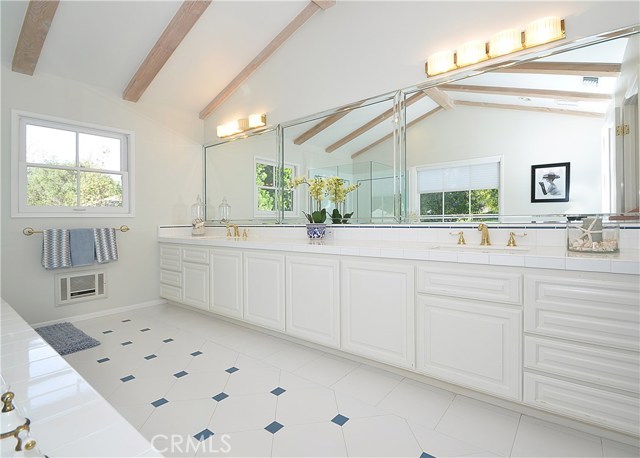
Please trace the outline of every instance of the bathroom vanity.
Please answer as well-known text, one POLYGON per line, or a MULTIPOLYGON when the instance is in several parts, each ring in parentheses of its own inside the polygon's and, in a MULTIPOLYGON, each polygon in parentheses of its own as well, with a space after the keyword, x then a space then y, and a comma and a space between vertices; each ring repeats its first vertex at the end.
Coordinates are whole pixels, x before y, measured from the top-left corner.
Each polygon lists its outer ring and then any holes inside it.
POLYGON ((631 435, 638 435, 640 291, 637 250, 627 250, 616 257, 570 256, 563 247, 464 247, 434 242, 347 239, 336 237, 318 244, 307 241, 303 228, 254 229, 248 240, 224 237, 224 228, 210 228, 206 237, 190 237, 186 228, 160 228, 160 295, 168 300, 329 348, 491 395, 631 435))

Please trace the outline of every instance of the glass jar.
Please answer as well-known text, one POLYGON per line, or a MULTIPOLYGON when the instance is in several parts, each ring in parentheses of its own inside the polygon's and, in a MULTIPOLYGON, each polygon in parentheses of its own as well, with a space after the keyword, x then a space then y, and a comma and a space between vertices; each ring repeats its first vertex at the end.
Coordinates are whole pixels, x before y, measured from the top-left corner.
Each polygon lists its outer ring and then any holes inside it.
POLYGON ((196 203, 191 206, 192 224, 192 236, 200 236, 205 235, 206 228, 205 227, 205 206, 201 199, 199 195, 198 195, 196 203))
POLYGON ((593 216, 585 218, 579 221, 572 221, 567 223, 567 249, 572 252, 595 253, 615 253, 619 252, 619 225, 611 222, 605 221, 602 218, 593 216))
POLYGON ((222 203, 219 206, 219 214, 221 223, 226 223, 230 221, 230 210, 231 206, 227 203, 226 197, 223 197, 222 203))

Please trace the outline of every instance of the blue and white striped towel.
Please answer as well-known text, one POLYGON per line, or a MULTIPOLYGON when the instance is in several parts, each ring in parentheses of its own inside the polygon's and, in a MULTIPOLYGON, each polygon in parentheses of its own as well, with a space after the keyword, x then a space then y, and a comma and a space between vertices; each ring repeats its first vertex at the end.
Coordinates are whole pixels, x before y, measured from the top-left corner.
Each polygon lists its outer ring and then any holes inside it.
POLYGON ((42 266, 46 269, 53 269, 70 267, 72 266, 71 262, 69 238, 69 231, 66 229, 45 229, 43 233, 42 266))
POLYGON ((100 264, 118 260, 118 255, 116 241, 116 230, 113 228, 95 228, 94 231, 96 262, 100 264))

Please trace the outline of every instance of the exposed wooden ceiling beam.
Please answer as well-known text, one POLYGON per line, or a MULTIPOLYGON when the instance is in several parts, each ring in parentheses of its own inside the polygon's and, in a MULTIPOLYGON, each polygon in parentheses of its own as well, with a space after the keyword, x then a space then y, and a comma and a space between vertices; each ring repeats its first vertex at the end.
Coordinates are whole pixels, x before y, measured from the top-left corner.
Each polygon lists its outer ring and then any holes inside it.
POLYGON ((123 99, 128 101, 137 102, 179 45, 213 0, 185 0, 182 4, 128 84, 123 94, 123 99))
MULTIPOLYGON (((351 160, 380 144, 393 137, 393 132, 386 135, 380 139, 365 147, 355 153, 351 155, 351 160)), ((407 124, 406 128, 408 129, 414 125, 435 114, 443 109, 444 107, 438 106, 407 124)))
MULTIPOLYGON (((516 88, 505 87, 485 86, 467 85, 445 84, 437 87, 445 91, 505 95, 546 98, 566 100, 575 100, 579 101, 590 100, 611 100, 612 96, 608 94, 603 94, 582 92, 564 91, 540 89, 516 88)), ((456 100, 456 105, 461 102, 456 100)))
POLYGON ((568 75, 602 77, 616 77, 620 75, 621 65, 616 63, 569 62, 528 62, 497 70, 496 73, 515 73, 538 74, 568 75))
MULTIPOLYGON (((295 139, 294 138, 293 144, 300 145, 327 128, 351 112, 351 110, 345 110, 345 111, 331 115, 325 118, 320 122, 303 133, 295 139)), ((357 104, 354 108, 358 106, 357 104)))
POLYGON ((466 106, 488 108, 505 109, 523 111, 542 112, 547 113, 569 115, 586 117, 597 118, 603 118, 605 114, 591 112, 553 108, 505 104, 482 102, 460 101, 456 101, 456 105, 462 105, 466 106))
POLYGON ((258 55, 231 81, 199 114, 200 119, 205 119, 223 103, 227 98, 233 94, 244 81, 248 78, 298 29, 311 17, 320 10, 324 10, 334 5, 335 1, 319 1, 311 1, 258 55))
POLYGON ((454 101, 444 92, 436 87, 433 87, 428 89, 424 90, 425 94, 441 107, 446 110, 454 109, 454 101))
MULTIPOLYGON (((326 153, 330 153, 356 138, 364 133, 392 116, 394 111, 393 107, 392 107, 354 131, 332 144, 325 149, 326 153)), ((427 95, 422 91, 416 93, 407 99, 404 106, 409 106, 427 95)))
POLYGON ((59 4, 59 0, 47 0, 41 1, 35 0, 31 0, 28 5, 22 27, 13 57, 12 66, 13 71, 29 75, 33 75, 49 30, 59 4))

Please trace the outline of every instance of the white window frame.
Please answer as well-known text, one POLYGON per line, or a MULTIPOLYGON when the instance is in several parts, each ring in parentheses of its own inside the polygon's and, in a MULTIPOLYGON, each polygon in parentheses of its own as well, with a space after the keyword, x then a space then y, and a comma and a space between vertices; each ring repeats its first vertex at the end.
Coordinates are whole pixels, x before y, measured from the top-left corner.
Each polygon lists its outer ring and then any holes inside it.
POLYGON ((492 156, 473 159, 457 161, 444 162, 415 166, 410 169, 410 173, 409 194, 412 199, 409 206, 416 215, 420 216, 420 194, 418 191, 418 172, 430 169, 438 169, 454 167, 468 166, 491 163, 499 163, 499 210, 498 215, 502 215, 504 207, 504 194, 502 191, 504 188, 504 156, 492 156))
MULTIPOLYGON (((279 211, 262 211, 258 209, 258 192, 259 187, 256 183, 256 165, 259 163, 276 167, 280 166, 277 160, 256 156, 254 157, 253 172, 253 210, 255 218, 270 218, 277 217, 279 211)), ((293 189, 293 207, 292 211, 284 211, 284 217, 292 217, 298 214, 298 193, 297 189, 293 189)), ((284 163, 283 167, 292 169, 292 176, 296 178, 299 165, 291 163, 284 163)), ((277 195, 278 191, 277 185, 274 187, 277 195)))
MULTIPOLYGON (((12 183, 11 187, 12 217, 135 217, 134 194, 135 134, 131 131, 97 125, 17 110, 12 110, 12 168, 11 173, 12 183), (83 133, 115 138, 122 140, 121 157, 121 167, 119 171, 95 170, 100 173, 116 173, 122 176, 122 193, 123 202, 122 207, 42 206, 27 206, 27 175, 26 148, 26 124, 73 131, 77 133, 83 133)), ((60 167, 66 169, 73 169, 73 167, 60 167)), ((92 169, 83 169, 87 171, 95 171, 92 169)))

